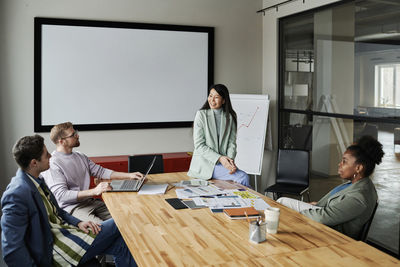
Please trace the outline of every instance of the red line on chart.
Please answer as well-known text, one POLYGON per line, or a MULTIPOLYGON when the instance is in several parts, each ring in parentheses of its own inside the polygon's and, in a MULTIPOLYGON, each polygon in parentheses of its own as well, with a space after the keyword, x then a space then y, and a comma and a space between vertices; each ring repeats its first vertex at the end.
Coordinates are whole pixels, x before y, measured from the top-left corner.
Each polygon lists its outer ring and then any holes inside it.
POLYGON ((243 126, 247 128, 250 126, 255 116, 259 109, 258 105, 257 108, 252 117, 249 123, 247 124, 241 124, 238 129, 238 132, 242 127, 243 126))

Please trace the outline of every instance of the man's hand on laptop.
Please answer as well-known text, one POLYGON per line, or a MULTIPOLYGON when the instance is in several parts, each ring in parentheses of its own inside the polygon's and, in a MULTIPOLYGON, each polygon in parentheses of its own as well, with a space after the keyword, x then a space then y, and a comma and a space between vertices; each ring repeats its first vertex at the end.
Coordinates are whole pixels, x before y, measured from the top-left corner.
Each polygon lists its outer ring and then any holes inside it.
POLYGON ((112 188, 109 183, 110 182, 103 182, 99 183, 96 187, 92 189, 95 196, 101 195, 102 193, 107 191, 112 190, 112 188))
POLYGON ((143 178, 144 176, 142 173, 138 172, 132 172, 134 173, 129 173, 129 179, 137 179, 135 180, 143 178))

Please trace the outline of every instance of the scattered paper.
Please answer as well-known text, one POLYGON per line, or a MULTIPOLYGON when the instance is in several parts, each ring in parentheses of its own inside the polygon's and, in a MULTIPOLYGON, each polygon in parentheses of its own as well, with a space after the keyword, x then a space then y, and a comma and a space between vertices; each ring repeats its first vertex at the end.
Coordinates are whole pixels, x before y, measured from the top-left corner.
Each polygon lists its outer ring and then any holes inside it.
POLYGON ((161 194, 165 194, 168 184, 144 184, 141 188, 138 194, 143 195, 148 195, 161 194))
POLYGON ((193 187, 202 186, 206 186, 208 185, 208 181, 199 179, 193 179, 191 180, 184 180, 180 182, 180 186, 183 187, 193 187))
POLYGON ((244 200, 247 204, 248 205, 253 207, 257 210, 266 210, 266 209, 271 206, 267 204, 263 199, 260 198, 256 199, 244 199, 244 200))
POLYGON ((239 196, 243 199, 256 199, 260 198, 256 195, 248 191, 234 191, 231 193, 237 196, 239 196))
POLYGON ((216 187, 211 185, 207 186, 197 187, 189 187, 182 189, 176 189, 175 191, 177 195, 177 197, 181 199, 198 197, 201 196, 213 196, 225 194, 225 192, 220 190, 216 187))

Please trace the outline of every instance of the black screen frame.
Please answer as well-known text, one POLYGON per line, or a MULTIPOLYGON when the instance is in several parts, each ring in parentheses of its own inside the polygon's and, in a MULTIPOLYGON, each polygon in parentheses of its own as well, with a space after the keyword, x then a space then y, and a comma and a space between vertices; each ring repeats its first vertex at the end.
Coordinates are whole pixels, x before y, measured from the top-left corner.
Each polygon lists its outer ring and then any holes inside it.
MULTIPOLYGON (((42 122, 42 25, 60 25, 73 26, 96 27, 120 28, 143 29, 155 30, 174 31, 203 32, 208 34, 208 86, 212 86, 214 79, 214 27, 181 25, 126 22, 105 21, 91 20, 69 19, 53 18, 35 17, 34 20, 34 132, 49 132, 53 125, 43 125, 42 122)), ((133 129, 171 128, 192 127, 193 121, 172 121, 170 122, 153 122, 113 123, 91 124, 74 124, 75 128, 82 131, 89 130, 110 130, 133 129)))

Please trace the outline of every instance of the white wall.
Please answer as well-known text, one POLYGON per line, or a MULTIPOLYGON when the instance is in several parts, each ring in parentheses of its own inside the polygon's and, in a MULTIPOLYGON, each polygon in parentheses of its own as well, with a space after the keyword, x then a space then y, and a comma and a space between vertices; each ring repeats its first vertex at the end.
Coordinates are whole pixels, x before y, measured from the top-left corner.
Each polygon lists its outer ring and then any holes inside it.
MULTIPOLYGON (((11 154, 12 145, 22 136, 33 134, 33 70, 34 66, 33 41, 34 35, 33 20, 35 16, 47 17, 102 20, 206 26, 215 26, 215 82, 225 83, 232 93, 262 93, 262 17, 255 12, 262 7, 262 0, 116 0, 112 1, 102 0, 34 0, 0 0, 0 127, 0 192, 2 192, 17 169, 11 154)), ((102 131, 80 133, 81 143, 79 150, 90 156, 161 152, 192 151, 193 147, 191 128, 175 129, 102 131)), ((60 108, 73 109, 74 103, 63 103, 60 98, 60 108)), ((43 133, 50 152, 54 149, 48 137, 48 133, 43 133)))
MULTIPOLYGON (((266 11, 265 16, 254 13, 262 8, 260 0, 116 0, 111 3, 106 0, 55 0, 0 0, 0 6, 0 163, 0 191, 2 192, 17 168, 11 154, 11 147, 20 136, 33 134, 33 20, 35 16, 84 19, 196 25, 216 27, 215 36, 215 82, 225 83, 232 93, 258 93, 269 94, 271 98, 270 109, 274 152, 265 151, 261 189, 274 182, 277 135, 277 98, 278 22, 279 18, 319 6, 335 2, 339 0, 295 1, 281 6, 278 11, 274 9, 266 11)), ((94 132, 81 132, 81 151, 90 156, 161 152, 189 151, 193 149, 191 129, 178 129, 102 131, 94 132)), ((281 1, 277 0, 262 0, 263 8, 281 1)), ((48 134, 43 134, 50 151, 54 149, 48 138, 48 134)), ((65 105, 65 108, 73 108, 73 104, 65 105)))
MULTIPOLYGON (((322 0, 314 1, 306 0, 305 2, 301 1, 294 1, 280 6, 277 11, 273 9, 266 11, 264 16, 260 14, 263 18, 263 61, 262 82, 263 94, 269 94, 271 99, 270 106, 270 113, 272 125, 273 151, 265 151, 264 158, 261 189, 267 188, 265 187, 274 183, 275 179, 275 169, 276 153, 278 137, 278 111, 278 106, 277 102, 278 96, 277 88, 278 84, 278 22, 279 18, 283 17, 321 6, 340 1, 341 0, 322 0)), ((281 2, 280 0, 263 0, 263 7, 268 7, 274 4, 281 2)))

